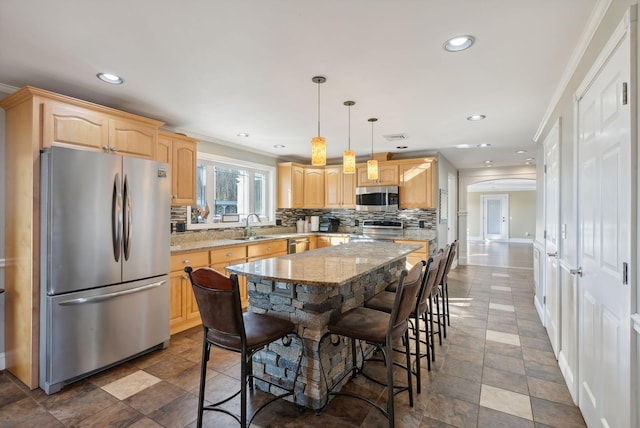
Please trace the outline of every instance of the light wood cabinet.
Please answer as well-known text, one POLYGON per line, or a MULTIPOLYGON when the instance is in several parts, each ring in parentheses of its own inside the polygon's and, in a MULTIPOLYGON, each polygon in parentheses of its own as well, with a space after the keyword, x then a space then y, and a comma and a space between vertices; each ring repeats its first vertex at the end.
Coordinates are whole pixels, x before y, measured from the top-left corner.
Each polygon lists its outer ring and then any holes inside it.
POLYGON ((49 147, 55 145, 75 146, 87 150, 93 150, 151 159, 156 155, 157 133, 161 122, 126 114, 116 115, 105 112, 106 108, 74 100, 74 103, 47 99, 43 101, 42 134, 42 147, 49 147))
POLYGON ((170 335, 201 324, 201 321, 197 304, 188 275, 184 271, 184 267, 191 266, 194 270, 203 267, 209 266, 209 251, 201 251, 189 253, 175 254, 171 256, 170 261, 170 335))
POLYGON ((399 165, 400 170, 399 209, 412 209, 419 208, 424 209, 435 208, 436 200, 434 186, 434 171, 433 162, 429 159, 425 159, 418 162, 408 163, 403 163, 399 165))
POLYGON ((369 186, 392 185, 399 185, 398 165, 378 161, 379 176, 378 180, 368 180, 367 169, 366 164, 357 167, 357 186, 369 186))
POLYGON ((394 240, 394 243, 406 244, 415 245, 421 245, 421 248, 407 255, 406 260, 406 268, 411 269, 414 265, 422 260, 428 261, 429 255, 429 245, 428 241, 408 240, 394 240))
POLYGON ((325 204, 325 197, 324 168, 306 167, 304 170, 304 183, 303 204, 304 208, 323 208, 325 204))
POLYGON ((317 236, 317 248, 321 248, 348 243, 350 239, 348 236, 317 236))
POLYGON ((356 174, 344 174, 342 166, 327 166, 325 169, 325 208, 336 208, 351 209, 355 208, 355 192, 356 174))
POLYGON ((287 254, 287 242, 286 238, 281 240, 270 240, 270 241, 257 244, 252 244, 248 245, 247 250, 247 255, 248 261, 253 261, 287 254))
POLYGON ((197 140, 182 135, 170 133, 165 131, 158 131, 158 142, 155 159, 159 161, 169 163, 171 168, 172 188, 172 206, 180 206, 195 205, 196 201, 196 176, 197 154, 197 140))
POLYGON ((277 165, 278 197, 278 208, 302 208, 304 205, 304 166, 289 162, 283 163, 277 165))
POLYGON ((318 237, 314 235, 309 237, 309 250, 313 250, 318 248, 318 237))
MULTIPOLYGON (((226 269, 227 266, 246 262, 247 258, 247 244, 240 244, 237 245, 212 249, 210 252, 211 267, 216 270, 226 275, 231 274, 226 269)), ((238 275, 238 279, 241 303, 243 308, 248 307, 248 297, 246 277, 238 275)))

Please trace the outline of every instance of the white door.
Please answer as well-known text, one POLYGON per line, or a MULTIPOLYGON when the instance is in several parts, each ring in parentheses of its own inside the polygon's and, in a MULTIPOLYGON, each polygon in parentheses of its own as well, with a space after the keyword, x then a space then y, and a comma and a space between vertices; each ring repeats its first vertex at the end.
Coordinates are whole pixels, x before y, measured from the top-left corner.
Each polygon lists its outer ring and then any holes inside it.
POLYGON ((559 206, 560 197, 559 174, 559 123, 556 123, 544 142, 545 169, 546 167, 545 180, 545 259, 544 297, 545 325, 555 356, 558 357, 561 336, 560 323, 561 299, 559 279, 559 217, 560 213, 559 206))
MULTIPOLYGON (((578 223, 580 227, 578 258, 584 275, 579 280, 579 405, 589 427, 630 427, 631 399, 630 299, 631 295, 625 270, 631 259, 631 209, 634 198, 631 187, 631 109, 622 89, 630 84, 631 64, 631 46, 628 31, 618 34, 619 41, 611 50, 578 102, 578 223)), ((629 102, 636 102, 631 96, 629 102)))
POLYGON ((482 213, 482 231, 484 240, 509 240, 508 232, 509 228, 508 217, 508 195, 481 195, 482 213))

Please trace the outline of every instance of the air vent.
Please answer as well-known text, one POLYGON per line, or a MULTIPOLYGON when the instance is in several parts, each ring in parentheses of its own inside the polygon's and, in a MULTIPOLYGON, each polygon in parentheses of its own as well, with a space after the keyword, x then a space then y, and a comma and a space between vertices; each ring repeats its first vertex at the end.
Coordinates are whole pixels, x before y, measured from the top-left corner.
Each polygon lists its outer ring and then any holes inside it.
POLYGON ((383 137, 389 141, 402 141, 407 139, 407 136, 404 134, 399 133, 401 134, 393 134, 383 135, 383 137))

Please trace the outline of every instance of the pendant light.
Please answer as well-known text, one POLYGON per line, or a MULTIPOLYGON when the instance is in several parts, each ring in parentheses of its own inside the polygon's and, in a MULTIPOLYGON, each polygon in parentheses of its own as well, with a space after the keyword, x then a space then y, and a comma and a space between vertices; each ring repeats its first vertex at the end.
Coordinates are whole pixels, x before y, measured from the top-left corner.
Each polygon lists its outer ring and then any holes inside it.
POLYGON ((373 158, 373 124, 379 119, 375 118, 371 118, 367 120, 371 123, 372 128, 371 147, 371 159, 367 161, 367 175, 369 180, 378 180, 379 173, 378 170, 378 161, 373 158))
POLYGON ((315 166, 322 166, 326 165, 326 145, 325 138, 320 136, 320 84, 325 82, 326 78, 322 76, 316 76, 311 79, 314 83, 318 84, 318 133, 317 137, 313 137, 311 142, 312 148, 311 163, 315 166))
POLYGON ((356 103, 353 101, 345 101, 343 105, 348 106, 349 115, 348 126, 348 149, 344 151, 343 156, 343 174, 355 174, 356 170, 356 159, 355 152, 350 149, 350 108, 356 103))

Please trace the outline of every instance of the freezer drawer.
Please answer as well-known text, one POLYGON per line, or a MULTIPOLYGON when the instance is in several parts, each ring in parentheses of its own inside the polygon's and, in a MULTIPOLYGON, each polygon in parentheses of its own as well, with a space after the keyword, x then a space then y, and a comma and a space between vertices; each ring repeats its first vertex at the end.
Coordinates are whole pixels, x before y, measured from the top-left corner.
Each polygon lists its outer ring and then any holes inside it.
POLYGON ((165 347, 169 339, 169 283, 167 274, 153 278, 85 291, 56 296, 43 296, 41 319, 40 386, 47 394, 54 393, 67 384, 159 345, 165 347))

